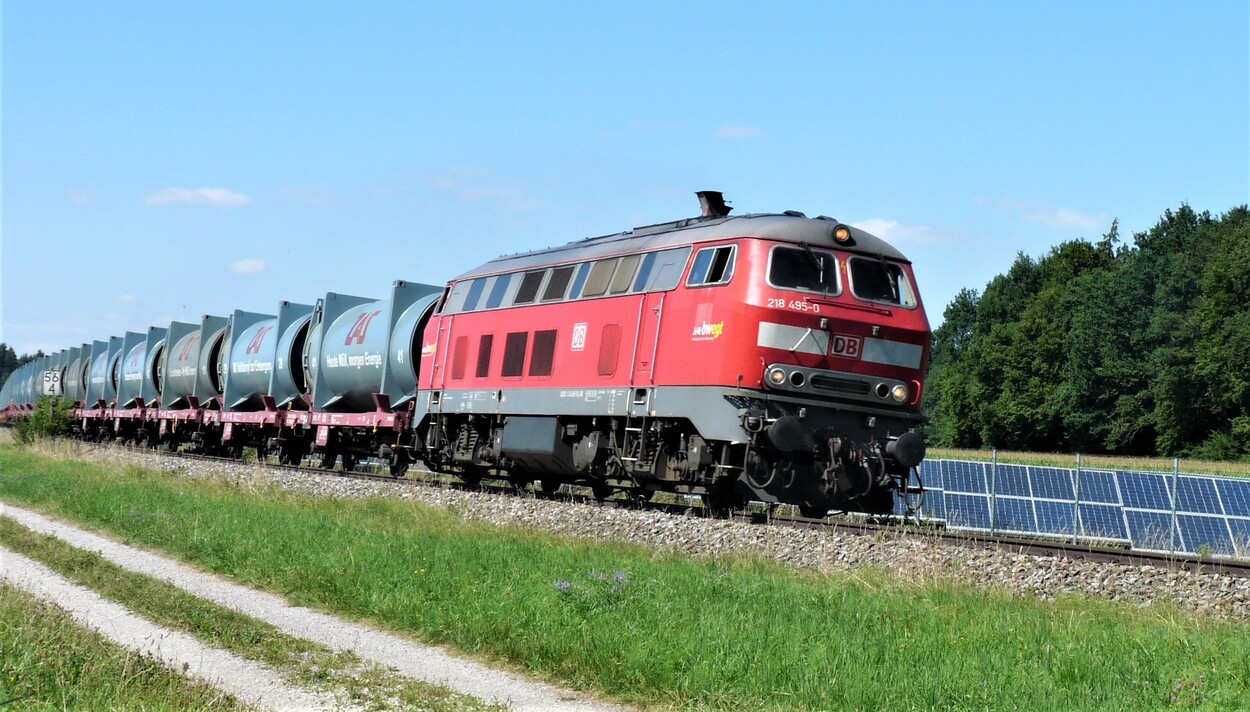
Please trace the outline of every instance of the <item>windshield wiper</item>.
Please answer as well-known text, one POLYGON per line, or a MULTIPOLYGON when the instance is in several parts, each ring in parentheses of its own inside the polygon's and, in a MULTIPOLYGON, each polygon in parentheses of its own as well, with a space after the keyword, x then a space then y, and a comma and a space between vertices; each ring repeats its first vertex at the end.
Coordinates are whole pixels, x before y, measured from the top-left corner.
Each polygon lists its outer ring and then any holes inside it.
POLYGON ((818 278, 822 293, 826 296, 830 293, 824 277, 825 271, 825 265, 824 260, 816 256, 814 252, 806 242, 800 242, 800 244, 806 254, 818 271, 818 278))
POLYGON ((893 278, 890 270, 891 264, 886 261, 883 255, 878 255, 878 258, 883 268, 886 280, 892 292, 894 303, 899 304, 900 300, 897 280, 893 278))

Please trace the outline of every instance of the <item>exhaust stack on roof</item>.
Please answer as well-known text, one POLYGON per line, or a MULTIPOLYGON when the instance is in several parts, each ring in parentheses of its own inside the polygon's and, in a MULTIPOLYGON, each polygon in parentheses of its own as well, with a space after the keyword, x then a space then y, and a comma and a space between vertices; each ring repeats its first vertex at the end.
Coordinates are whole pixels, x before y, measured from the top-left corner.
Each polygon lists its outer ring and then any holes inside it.
POLYGON ((702 218, 718 218, 727 216, 733 208, 726 204, 722 193, 718 191, 699 191, 696 194, 700 202, 702 218))

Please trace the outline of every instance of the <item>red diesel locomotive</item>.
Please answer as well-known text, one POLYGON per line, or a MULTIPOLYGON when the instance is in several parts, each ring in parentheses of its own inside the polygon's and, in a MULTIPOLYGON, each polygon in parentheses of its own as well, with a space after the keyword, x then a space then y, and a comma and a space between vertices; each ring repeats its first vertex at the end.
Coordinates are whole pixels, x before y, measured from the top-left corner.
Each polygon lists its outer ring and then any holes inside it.
MULTIPOLYGON (((414 459, 472 482, 489 475, 552 490, 565 483, 588 486, 600 497, 621 489, 641 498, 662 491, 700 494, 711 507, 731 507, 746 501, 795 504, 808 516, 834 509, 887 513, 926 449, 917 427, 931 333, 909 261, 885 241, 836 220, 793 212, 732 217, 719 193, 704 192, 701 216, 496 259, 454 279, 442 290, 399 282, 389 302, 329 295, 314 308, 283 303, 284 317, 236 312, 222 332, 222 319, 207 317, 202 331, 186 324, 178 336, 218 344, 191 354, 187 345, 176 351, 200 367, 177 395, 159 390, 195 368, 170 371, 154 334, 148 337, 151 378, 137 376, 128 414, 147 423, 137 431, 152 444, 186 442, 237 452, 245 443, 293 462, 314 454, 331 467, 339 455, 348 470, 359 458, 374 455, 390 460, 397 475, 414 459)), ((126 435, 115 397, 111 405, 102 397, 78 397, 83 431, 126 435)), ((62 368, 89 393, 87 365, 110 354, 133 346, 128 339, 111 350, 83 348, 61 358, 62 368)), ((31 400, 15 374, 1 396, 12 414, 29 410, 31 400)))

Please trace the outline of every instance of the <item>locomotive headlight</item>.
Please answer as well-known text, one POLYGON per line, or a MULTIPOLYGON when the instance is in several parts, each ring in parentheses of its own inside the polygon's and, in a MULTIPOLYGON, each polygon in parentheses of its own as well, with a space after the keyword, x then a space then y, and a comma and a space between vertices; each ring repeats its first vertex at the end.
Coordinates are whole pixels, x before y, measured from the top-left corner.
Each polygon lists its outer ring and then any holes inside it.
POLYGON ((894 401, 898 403, 904 403, 908 396, 908 390, 906 386, 899 383, 892 388, 890 394, 894 401))
POLYGON ((844 225, 838 225, 834 230, 833 237, 838 244, 845 245, 853 243, 850 228, 844 225))
POLYGON ((785 371, 779 367, 771 367, 766 373, 766 379, 768 383, 774 386, 780 386, 784 384, 787 377, 785 371))

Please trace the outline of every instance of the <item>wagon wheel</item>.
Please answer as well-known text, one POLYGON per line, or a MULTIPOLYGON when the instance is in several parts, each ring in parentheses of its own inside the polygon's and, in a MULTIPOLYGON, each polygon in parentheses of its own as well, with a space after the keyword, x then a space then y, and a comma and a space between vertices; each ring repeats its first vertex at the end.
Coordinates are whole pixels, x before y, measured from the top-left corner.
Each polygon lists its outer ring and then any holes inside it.
POLYGON ((320 467, 326 470, 333 470, 335 466, 338 456, 337 452, 328 449, 322 452, 320 467))
POLYGON ((703 497, 705 509, 710 513, 718 516, 727 514, 734 509, 741 506, 744 502, 743 498, 733 489, 732 485, 722 485, 715 487, 710 487, 703 497))
POLYGON ((829 514, 829 508, 827 507, 800 505, 799 510, 801 516, 806 518, 817 519, 824 519, 829 514))
POLYGON ((609 498, 615 491, 613 487, 606 483, 596 483, 591 485, 592 496, 597 501, 601 502, 609 498))
POLYGON ((407 472, 410 465, 411 459, 406 450, 396 450, 392 456, 392 459, 389 464, 389 471, 391 476, 395 478, 403 477, 407 472))
POLYGON ((456 475, 461 479, 464 486, 468 488, 478 488, 482 479, 488 472, 487 468, 479 466, 470 466, 466 465, 461 472, 456 475))
POLYGON ((346 452, 342 454, 342 464, 344 472, 350 472, 354 470, 358 463, 359 459, 357 455, 346 452))

